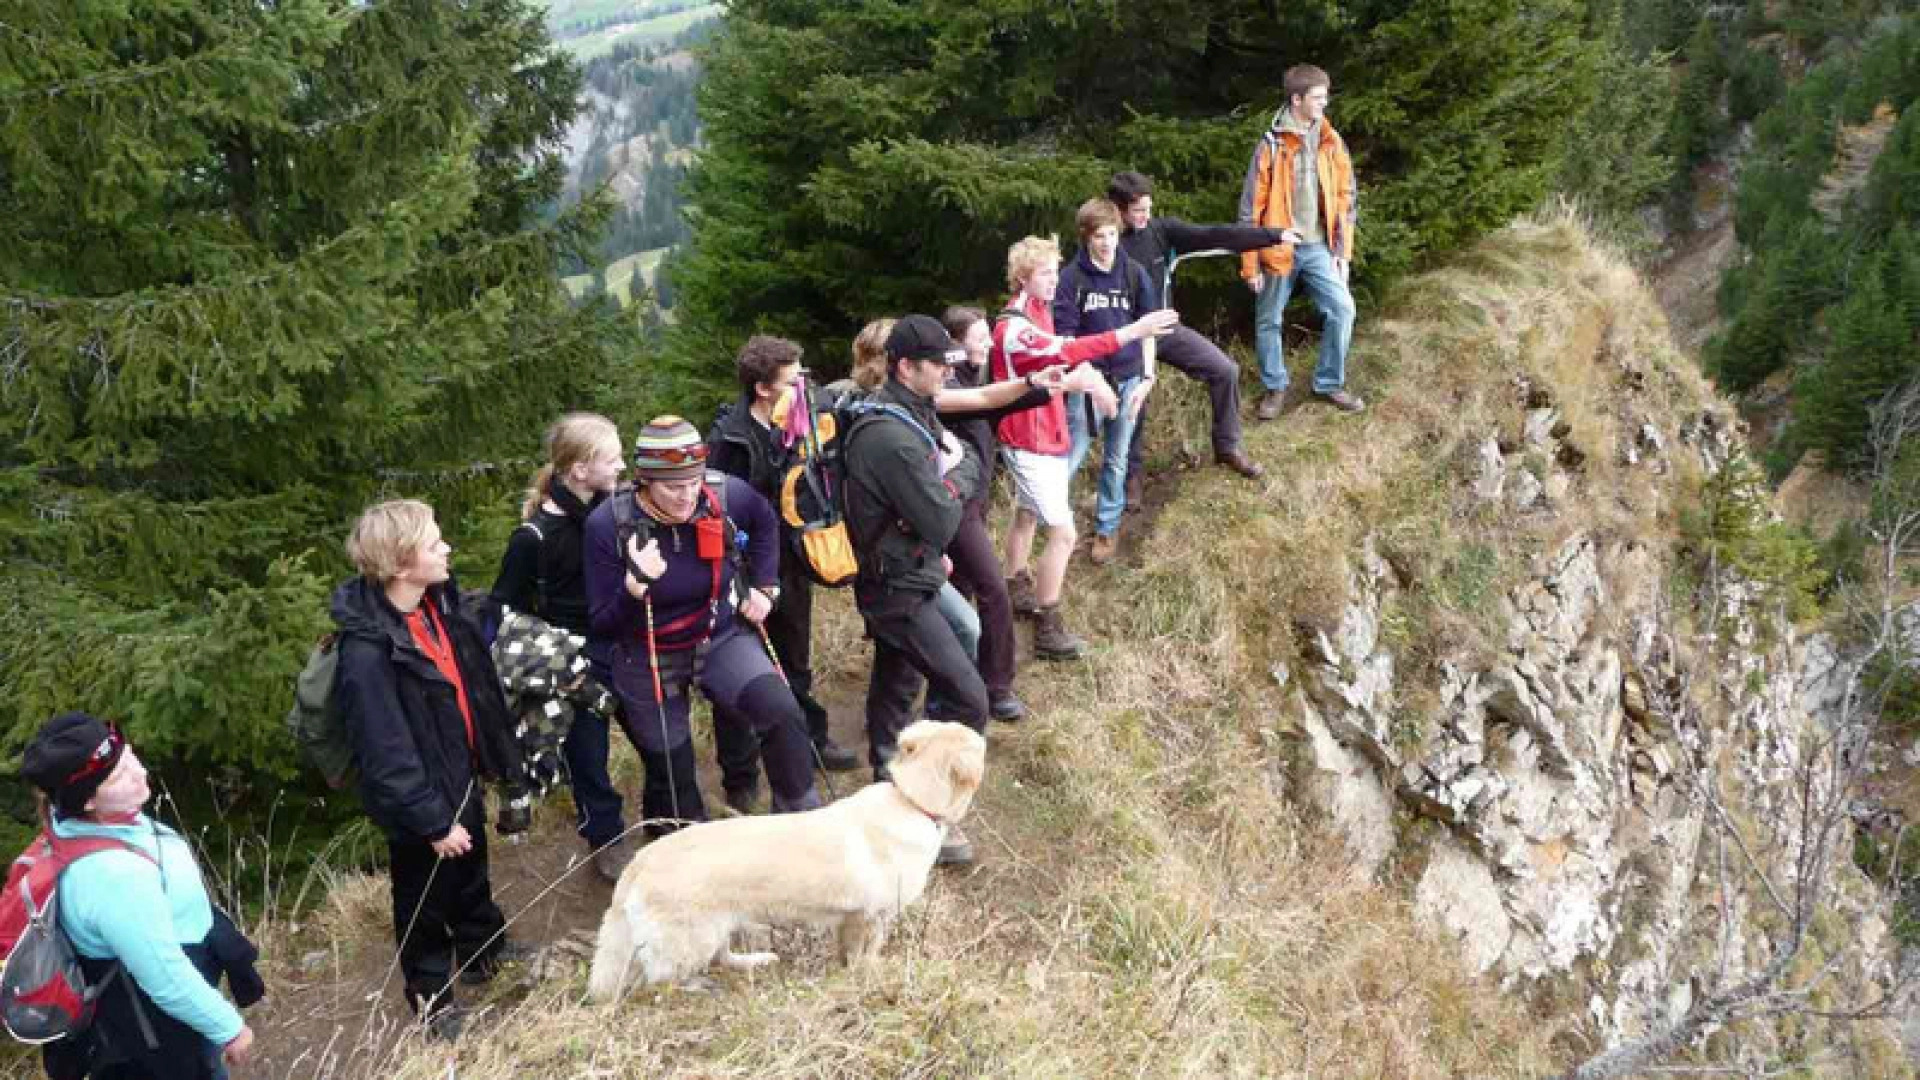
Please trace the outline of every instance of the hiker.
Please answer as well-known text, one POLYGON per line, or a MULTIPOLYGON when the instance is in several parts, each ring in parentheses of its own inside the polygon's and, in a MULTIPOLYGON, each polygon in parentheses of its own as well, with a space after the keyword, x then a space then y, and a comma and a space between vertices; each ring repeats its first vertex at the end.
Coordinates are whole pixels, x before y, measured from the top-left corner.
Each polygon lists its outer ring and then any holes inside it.
MULTIPOLYGON (((802 347, 779 336, 754 335, 736 355, 735 367, 742 394, 738 402, 722 410, 707 438, 709 467, 745 481, 771 504, 777 503, 780 482, 799 458, 773 423, 773 407, 791 390, 801 372, 802 347)), ((792 529, 781 522, 778 597, 764 626, 805 718, 814 750, 825 769, 843 771, 859 767, 856 753, 832 741, 828 710, 812 695, 811 642, 813 586, 800 556, 792 529)), ((746 718, 715 713, 715 745, 721 761, 726 803, 745 813, 757 799, 759 765, 757 740, 746 718)))
MULTIPOLYGON (((490 595, 496 602, 535 616, 560 629, 585 637, 590 629, 583 565, 583 528, 588 515, 614 491, 626 466, 616 425, 592 412, 564 414, 547 432, 544 439, 548 460, 534 476, 521 507, 522 524, 512 533, 490 595)), ((576 813, 576 832, 585 840, 596 873, 609 882, 616 881, 633 851, 622 816, 622 799, 609 774, 611 716, 576 703, 560 702, 572 715, 562 750, 576 813)))
POLYGON ((1254 151, 1243 184, 1239 216, 1241 222, 1280 228, 1286 234, 1280 245, 1242 254, 1241 275, 1256 296, 1256 354, 1265 391, 1256 408, 1256 420, 1272 420, 1280 414, 1289 380, 1283 349, 1283 314, 1297 279, 1324 316, 1324 326, 1312 387, 1314 394, 1347 413, 1362 412, 1365 402, 1345 388, 1346 364, 1356 311, 1348 286, 1356 227, 1356 197, 1353 167, 1344 141, 1324 117, 1330 98, 1330 78, 1320 67, 1303 64, 1289 68, 1282 79, 1289 102, 1278 111, 1254 151))
MULTIPOLYGON (((963 518, 965 501, 978 490, 982 466, 969 447, 943 429, 933 406, 951 364, 964 363, 965 355, 936 320, 914 314, 897 321, 887 336, 888 378, 871 399, 887 408, 861 417, 846 434, 848 527, 859 565, 854 598, 876 648, 866 705, 870 761, 882 781, 923 681, 930 682, 958 721, 983 734, 989 709, 985 685, 934 598, 948 584, 944 554, 963 518)), ((937 859, 942 865, 972 862, 972 848, 958 828, 950 826, 937 859)))
MULTIPOLYGON (((1025 716, 1025 706, 1012 691, 1015 639, 1006 587, 984 519, 995 466, 993 427, 1007 415, 1046 405, 1059 391, 1105 389, 1104 381, 1090 368, 1079 369, 1070 377, 1057 367, 1042 369, 1021 378, 988 383, 986 362, 991 337, 984 316, 974 309, 949 309, 973 312, 975 329, 970 331, 973 344, 961 344, 967 355, 966 365, 950 365, 945 383, 934 398, 936 415, 970 443, 982 462, 983 478, 948 552, 953 564, 949 582, 935 596, 940 612, 949 620, 988 688, 990 716, 1009 723, 1025 716)), ((868 393, 880 388, 887 375, 885 342, 895 320, 883 319, 869 323, 854 340, 853 381, 868 393)), ((926 713, 931 720, 955 720, 956 710, 930 685, 926 713)), ((956 343, 964 339, 949 331, 956 343)))
POLYGON ((590 514, 585 527, 585 572, 592 634, 588 648, 597 667, 606 670, 622 703, 627 732, 639 749, 644 771, 642 805, 647 831, 656 836, 708 818, 695 775, 689 693, 696 684, 719 712, 749 719, 767 770, 775 813, 819 807, 805 715, 769 654, 762 624, 780 598, 778 521, 770 505, 745 481, 706 469, 707 446, 691 423, 671 415, 654 418, 637 436, 631 452, 635 484, 617 491, 590 514))
POLYGON ((502 686, 480 628, 465 612, 449 568, 450 551, 429 505, 415 500, 391 500, 367 508, 353 525, 345 550, 359 573, 333 590, 330 610, 340 636, 333 700, 345 724, 364 809, 387 836, 394 930, 406 1000, 436 1038, 453 1040, 465 1021, 453 998, 452 978, 473 986, 490 981, 502 965, 524 958, 526 951, 506 938, 504 917, 491 894, 481 778, 508 779, 523 771, 502 686))
POLYGON ((58 924, 72 945, 90 987, 102 987, 92 1026, 81 1034, 42 1045, 47 1076, 60 1080, 90 1076, 151 1080, 210 1080, 226 1077, 226 1065, 244 1065, 253 1053, 254 1032, 217 988, 224 973, 237 1001, 249 1006, 265 992, 253 963, 258 953, 223 912, 212 903, 189 841, 143 812, 150 795, 146 769, 118 728, 86 713, 70 712, 45 721, 23 754, 22 775, 44 796, 47 825, 56 842, 105 837, 132 849, 106 849, 69 862, 56 890, 58 924))
MULTIPOLYGON (((1283 242, 1283 230, 1251 225, 1197 225, 1166 215, 1154 216, 1153 182, 1138 171, 1122 171, 1111 177, 1106 194, 1122 217, 1121 252, 1146 271, 1162 306, 1171 306, 1172 259, 1214 248, 1243 253, 1283 242)), ((1215 462, 1251 480, 1262 477, 1265 469, 1249 457, 1243 448, 1238 365, 1217 345, 1183 323, 1157 341, 1157 358, 1162 369, 1170 367, 1204 385, 1212 408, 1211 439, 1215 462)), ((1134 425, 1127 472, 1126 499, 1129 510, 1139 508, 1143 486, 1148 404, 1134 425)))
MULTIPOLYGON (((1035 657, 1047 660, 1071 660, 1086 653, 1086 642, 1067 631, 1060 610, 1065 570, 1077 539, 1069 499, 1069 439, 1065 403, 1057 398, 1042 407, 1011 415, 999 421, 998 434, 1018 495, 1014 519, 1007 535, 1005 568, 1012 573, 1007 583, 1014 612, 1039 619, 1034 639, 1035 657), (1031 571, 1028 565, 1037 526, 1047 528, 1047 547, 1031 571)), ((1150 311, 1124 327, 1080 338, 1058 336, 1053 329, 1052 301, 1059 281, 1060 252, 1056 239, 1029 236, 1009 247, 1006 276, 1012 294, 992 332, 991 373, 1009 379, 1054 364, 1068 364, 1070 379, 1085 361, 1114 352, 1122 346, 1165 331, 1177 323, 1177 315, 1167 310, 1150 311)), ((1094 404, 1105 415, 1119 405, 1104 379, 1095 379, 1094 404)))
MULTIPOLYGON (((1110 417, 1095 420, 1081 398, 1068 398, 1066 414, 1071 438, 1067 474, 1077 476, 1097 434, 1102 444, 1090 561, 1098 567, 1115 557, 1126 498, 1128 460, 1135 423, 1157 381, 1156 340, 1147 335, 1091 362, 1113 389, 1121 405, 1110 417)), ((1121 329, 1137 317, 1162 307, 1144 268, 1127 257, 1119 245, 1120 214, 1114 204, 1101 197, 1084 202, 1075 216, 1081 247, 1074 260, 1061 271, 1052 302, 1053 327, 1061 336, 1074 337, 1121 329)))

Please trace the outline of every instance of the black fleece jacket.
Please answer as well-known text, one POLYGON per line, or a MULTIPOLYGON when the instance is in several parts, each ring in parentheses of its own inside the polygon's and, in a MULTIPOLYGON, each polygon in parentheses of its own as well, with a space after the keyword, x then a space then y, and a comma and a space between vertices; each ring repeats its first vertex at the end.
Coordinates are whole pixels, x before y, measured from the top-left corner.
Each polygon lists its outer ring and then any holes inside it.
POLYGON ((335 589, 330 610, 341 635, 333 700, 345 720, 364 807, 373 821, 395 840, 432 843, 450 833, 463 800, 482 800, 479 778, 519 778, 522 765, 499 678, 480 631, 460 607, 458 588, 452 579, 429 588, 421 603, 433 605, 450 636, 472 714, 475 743, 470 748, 455 689, 414 642, 403 619, 378 584, 356 576, 335 589))
POLYGON ((492 599, 522 612, 531 613, 556 626, 586 636, 590 624, 583 569, 583 529, 586 518, 607 496, 597 493, 591 502, 583 502, 557 478, 549 484, 548 496, 562 511, 555 515, 543 507, 511 534, 498 576, 489 592, 492 599))

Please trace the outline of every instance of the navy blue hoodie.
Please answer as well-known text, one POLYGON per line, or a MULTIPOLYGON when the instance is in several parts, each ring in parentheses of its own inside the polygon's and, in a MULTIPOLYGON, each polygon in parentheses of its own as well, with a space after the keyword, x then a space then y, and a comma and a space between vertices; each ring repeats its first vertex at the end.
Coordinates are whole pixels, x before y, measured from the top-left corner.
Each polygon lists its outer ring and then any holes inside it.
MULTIPOLYGON (((1084 247, 1070 264, 1063 268, 1052 306, 1055 333, 1063 337, 1081 337, 1120 329, 1162 305, 1145 269, 1117 248, 1111 270, 1099 270, 1084 247)), ((1145 371, 1141 342, 1133 342, 1106 357, 1093 361, 1115 387, 1145 371)))

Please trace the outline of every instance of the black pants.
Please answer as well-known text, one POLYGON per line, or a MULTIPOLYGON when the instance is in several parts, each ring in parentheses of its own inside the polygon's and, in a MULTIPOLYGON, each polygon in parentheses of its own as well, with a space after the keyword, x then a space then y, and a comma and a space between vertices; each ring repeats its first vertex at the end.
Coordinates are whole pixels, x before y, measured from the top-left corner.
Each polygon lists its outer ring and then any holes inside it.
POLYGON ((426 841, 389 839, 390 870, 395 937, 399 947, 399 963, 409 1004, 419 1012, 428 1001, 435 1010, 451 1004, 451 980, 458 967, 483 963, 505 943, 505 918, 491 896, 486 838, 484 802, 477 787, 458 818, 472 839, 471 851, 461 857, 440 859, 426 841))
MULTIPOLYGON (((1212 411, 1211 442, 1215 454, 1240 449, 1242 442, 1242 425, 1240 414, 1239 370, 1235 362, 1204 336, 1185 326, 1177 326, 1171 334, 1158 339, 1157 356, 1159 361, 1204 384, 1210 399, 1212 411)), ((1142 467, 1149 406, 1144 407, 1135 427, 1128 463, 1128 476, 1143 476, 1142 467)))
POLYGON ((868 632, 875 642, 875 657, 867 696, 866 715, 871 762, 877 773, 897 752, 897 736, 907 725, 924 681, 929 681, 956 712, 956 719, 984 734, 987 724, 988 697, 983 679, 929 593, 886 593, 877 598, 872 610, 862 610, 868 632))
MULTIPOLYGON (((784 549, 780 572, 780 599, 763 623, 789 683, 794 698, 805 717, 806 730, 814 746, 823 747, 829 742, 829 713, 811 694, 812 676, 811 665, 812 581, 784 549)), ((751 791, 757 787, 761 761, 759 742, 751 718, 716 707, 714 714, 715 746, 724 786, 729 791, 751 791)))
POLYGON ((1016 640, 1011 606, 1001 565, 986 524, 982 504, 970 504, 946 552, 954 564, 950 581, 975 607, 980 619, 981 633, 977 651, 977 668, 990 694, 1011 693, 1016 667, 1016 640))

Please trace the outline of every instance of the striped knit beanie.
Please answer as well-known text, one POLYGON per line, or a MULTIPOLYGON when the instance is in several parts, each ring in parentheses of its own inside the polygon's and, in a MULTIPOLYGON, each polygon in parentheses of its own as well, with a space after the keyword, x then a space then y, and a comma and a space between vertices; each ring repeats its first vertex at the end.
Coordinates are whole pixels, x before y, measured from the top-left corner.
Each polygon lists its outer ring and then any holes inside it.
POLYGON ((639 481, 662 480, 681 480, 699 478, 704 474, 707 449, 698 432, 689 422, 677 416, 668 415, 654 418, 638 433, 633 446, 634 478, 639 481))

